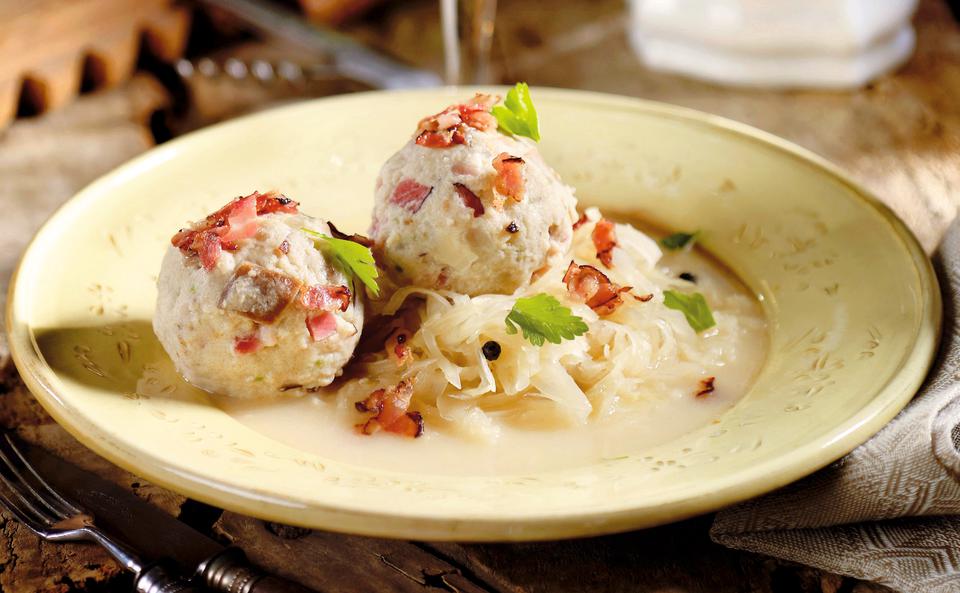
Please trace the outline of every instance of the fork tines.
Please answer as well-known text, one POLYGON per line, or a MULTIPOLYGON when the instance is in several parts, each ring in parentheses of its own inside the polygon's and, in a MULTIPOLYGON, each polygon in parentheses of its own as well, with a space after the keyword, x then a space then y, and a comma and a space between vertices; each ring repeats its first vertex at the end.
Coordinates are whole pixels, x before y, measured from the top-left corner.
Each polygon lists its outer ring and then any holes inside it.
POLYGON ((82 515, 82 511, 59 494, 39 475, 23 456, 10 433, 4 432, 0 438, 0 503, 19 521, 41 536, 46 536, 45 532, 56 527, 58 523, 75 516, 82 515))

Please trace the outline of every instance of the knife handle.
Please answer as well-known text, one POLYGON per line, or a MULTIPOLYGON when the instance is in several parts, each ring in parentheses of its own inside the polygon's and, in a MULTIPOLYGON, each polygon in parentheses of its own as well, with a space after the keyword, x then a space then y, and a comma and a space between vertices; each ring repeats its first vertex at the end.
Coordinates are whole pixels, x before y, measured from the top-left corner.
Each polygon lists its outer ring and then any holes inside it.
POLYGON ((201 567, 199 575, 206 587, 216 592, 225 593, 318 593, 313 590, 288 580, 272 575, 266 574, 249 563, 242 551, 236 548, 228 548, 227 550, 205 561, 201 567))
POLYGON ((192 584, 178 575, 168 570, 161 564, 157 564, 142 571, 136 578, 135 587, 136 593, 203 593, 203 589, 192 584))

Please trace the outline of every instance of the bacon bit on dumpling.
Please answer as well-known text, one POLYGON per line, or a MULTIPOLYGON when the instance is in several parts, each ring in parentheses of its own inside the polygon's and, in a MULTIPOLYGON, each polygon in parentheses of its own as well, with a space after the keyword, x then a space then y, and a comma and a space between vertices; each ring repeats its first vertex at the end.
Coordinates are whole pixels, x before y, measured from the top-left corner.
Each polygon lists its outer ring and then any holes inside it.
POLYGON ((613 268, 613 250, 617 245, 617 240, 615 226, 612 222, 604 218, 600 218, 596 223, 591 236, 596 250, 596 257, 608 268, 613 268))
POLYGON ((389 389, 381 388, 371 393, 365 400, 356 402, 355 406, 358 411, 375 414, 365 422, 357 425, 357 429, 361 434, 370 435, 380 430, 404 436, 415 438, 420 436, 423 432, 423 420, 421 414, 415 411, 407 412, 413 393, 413 380, 405 379, 389 389))
POLYGON ((233 250, 237 248, 236 242, 256 235, 257 229, 257 218, 256 197, 252 195, 240 199, 234 203, 227 216, 226 229, 228 230, 219 237, 224 249, 233 250))
POLYGON ((262 345, 257 335, 251 334, 252 335, 239 336, 234 339, 234 351, 239 354, 249 354, 258 351, 262 345))
POLYGON ((498 126, 496 119, 490 112, 491 107, 499 101, 499 97, 477 93, 473 99, 465 103, 451 106, 436 114, 424 118, 419 122, 415 137, 416 144, 430 148, 445 148, 453 145, 466 143, 466 128, 470 127, 482 131, 494 129, 498 126))
POLYGON ((299 301, 307 310, 337 311, 335 310, 346 311, 351 302, 352 296, 350 289, 344 285, 334 286, 336 285, 314 285, 301 289, 299 297, 299 301))
POLYGON ((578 220, 573 223, 572 229, 575 231, 588 222, 589 220, 586 213, 581 213, 578 220))
POLYGON ((623 303, 622 294, 630 291, 631 287, 621 287, 613 282, 602 272, 593 266, 585 265, 578 265, 572 260, 563 278, 569 293, 583 301, 597 314, 603 316, 611 314, 623 303))
POLYGON ((325 310, 322 314, 307 317, 305 322, 309 333, 313 341, 320 341, 336 333, 337 325, 335 315, 325 310))
POLYGON ((279 257, 288 254, 290 247, 289 242, 285 239, 275 248, 274 253, 279 257))
POLYGON ((643 295, 639 295, 639 296, 631 294, 635 300, 639 301, 640 302, 648 302, 654 298, 654 295, 651 293, 650 293, 643 295))
POLYGON ((524 161, 521 157, 513 156, 508 153, 504 152, 494 158, 492 165, 497 173, 494 182, 494 188, 496 192, 509 198, 519 203, 524 199, 525 187, 523 173, 524 161))
POLYGON ((296 297, 302 286, 300 281, 292 277, 245 261, 236 270, 224 288, 218 305, 221 309, 233 311, 263 324, 271 324, 296 297))
POLYGON ((248 196, 237 198, 188 229, 182 229, 173 236, 171 243, 186 255, 197 255, 205 269, 210 270, 215 267, 222 249, 236 250, 238 241, 255 236, 257 229, 257 216, 278 212, 296 213, 299 204, 275 192, 264 194, 254 192, 248 196))
POLYGON ((285 213, 294 214, 298 212, 299 203, 275 191, 271 191, 264 194, 259 194, 259 192, 254 192, 257 202, 257 215, 264 215, 278 212, 285 213))
POLYGON ((454 187, 461 200, 465 206, 473 210, 473 217, 476 218, 482 216, 485 210, 483 204, 477 195, 465 185, 461 183, 453 183, 454 187))
POLYGON ((703 379, 699 382, 698 391, 694 394, 698 398, 703 397, 715 391, 715 385, 714 387, 715 379, 714 375, 703 379))
POLYGON ((385 342, 385 348, 388 358, 395 361, 396 365, 399 367, 403 366, 413 355, 412 351, 408 343, 411 336, 410 332, 401 327, 397 327, 387 338, 385 342))
POLYGON ((222 245, 220 239, 214 231, 204 231, 196 235, 191 245, 190 250, 197 254, 204 269, 209 271, 215 268, 222 250, 222 245))
POLYGON ((424 202, 433 191, 433 187, 423 185, 409 178, 405 178, 399 182, 389 200, 390 202, 399 206, 412 214, 417 213, 421 208, 424 202))
POLYGON ((374 241, 368 237, 358 234, 347 235, 338 229, 331 221, 327 223, 333 237, 344 240, 348 240, 369 248, 373 247, 374 241))

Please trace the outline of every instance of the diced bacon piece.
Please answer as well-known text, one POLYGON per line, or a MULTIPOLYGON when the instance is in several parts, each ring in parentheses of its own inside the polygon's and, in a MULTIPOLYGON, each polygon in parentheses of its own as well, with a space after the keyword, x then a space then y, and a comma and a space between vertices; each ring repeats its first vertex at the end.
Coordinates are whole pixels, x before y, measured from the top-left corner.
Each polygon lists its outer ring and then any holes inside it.
POLYGON ((306 321, 306 325, 309 333, 313 341, 320 341, 336 333, 337 328, 336 317, 328 311, 324 311, 318 315, 311 316, 307 316, 306 321))
POLYGON ((389 200, 392 203, 397 205, 413 214, 418 212, 427 198, 433 192, 433 187, 423 185, 409 178, 405 178, 399 182, 389 200))
POLYGON ((296 213, 298 204, 276 192, 265 194, 254 192, 248 196, 236 198, 200 222, 193 225, 188 229, 181 229, 171 238, 171 243, 187 255, 197 255, 205 269, 210 270, 215 266, 222 249, 236 250, 238 241, 254 236, 257 230, 256 216, 275 212, 296 213))
POLYGON ((304 287, 300 292, 299 301, 307 310, 337 311, 335 310, 346 311, 351 302, 352 296, 350 289, 346 286, 342 285, 337 286, 331 285, 316 285, 314 286, 304 287))
POLYGON ((295 298, 301 289, 302 283, 295 278, 246 262, 239 266, 224 288, 218 306, 225 310, 236 312, 260 323, 272 324, 295 298))
POLYGON ((505 152, 500 154, 493 160, 492 164, 497 173, 494 182, 494 188, 496 192, 518 202, 522 202, 525 191, 525 186, 523 174, 524 161, 521 157, 513 156, 505 152))
POLYGON ((486 131, 492 129, 496 129, 498 123, 495 117, 490 113, 491 109, 499 100, 499 96, 477 93, 470 101, 456 106, 459 112, 460 117, 464 124, 481 131, 486 131))
POLYGON ((288 241, 285 239, 275 248, 274 253, 279 257, 285 255, 289 253, 290 246, 288 241))
POLYGON ((414 135, 416 144, 430 148, 444 148, 457 144, 465 144, 467 128, 472 128, 482 131, 496 129, 498 124, 496 119, 490 112, 492 106, 500 99, 496 96, 488 95, 478 93, 474 98, 467 102, 450 106, 438 113, 424 118, 418 123, 417 130, 414 135))
POLYGON ((256 191, 252 195, 256 197, 257 215, 264 215, 277 212, 293 214, 298 212, 299 203, 288 198, 282 194, 273 191, 266 194, 260 194, 256 191))
POLYGON ((617 245, 617 240, 615 226, 611 221, 602 218, 596 222, 591 237, 596 249, 596 257, 608 268, 613 268, 613 250, 617 245))
POLYGON ((254 236, 257 231, 257 218, 256 197, 252 195, 241 199, 234 203, 232 208, 227 216, 226 231, 220 236, 222 243, 235 243, 240 240, 254 236))
POLYGON ((171 244, 181 250, 188 250, 190 247, 197 233, 198 232, 190 228, 185 229, 181 229, 171 238, 171 244))
POLYGON ((611 281, 608 277, 595 267, 587 265, 578 265, 572 260, 563 278, 569 293, 584 302, 599 315, 604 316, 613 313, 623 302, 622 294, 630 291, 632 287, 621 287, 611 281))
POLYGON ((239 336, 234 339, 234 349, 237 354, 250 354, 259 350, 262 345, 257 335, 250 334, 252 335, 239 336))
POLYGON ((367 399, 356 403, 357 411, 375 414, 364 423, 357 425, 358 431, 363 434, 370 435, 380 430, 404 436, 415 438, 421 436, 423 429, 423 420, 420 413, 408 411, 413 392, 413 382, 409 378, 401 381, 394 387, 378 389, 370 394, 367 399))
POLYGON ((577 221, 576 220, 571 228, 575 231, 588 222, 589 220, 586 213, 582 213, 579 217, 577 221))
POLYGON ((410 338, 410 332, 403 328, 397 328, 388 336, 385 342, 385 349, 389 358, 395 361, 396 365, 399 367, 403 366, 406 362, 412 358, 412 352, 408 343, 410 338))
POLYGON ((463 123, 470 127, 471 127, 480 131, 486 131, 496 129, 498 125, 496 118, 492 114, 487 111, 482 111, 476 110, 463 115, 463 123))
POLYGON ((219 259, 222 249, 220 238, 212 231, 204 231, 196 235, 194 239, 192 248, 197 254, 204 269, 208 271, 212 270, 216 265, 219 259))
POLYGON ((461 200, 465 206, 473 210, 473 217, 476 218, 482 216, 485 210, 483 204, 477 195, 466 186, 460 183, 454 183, 454 187, 461 200))

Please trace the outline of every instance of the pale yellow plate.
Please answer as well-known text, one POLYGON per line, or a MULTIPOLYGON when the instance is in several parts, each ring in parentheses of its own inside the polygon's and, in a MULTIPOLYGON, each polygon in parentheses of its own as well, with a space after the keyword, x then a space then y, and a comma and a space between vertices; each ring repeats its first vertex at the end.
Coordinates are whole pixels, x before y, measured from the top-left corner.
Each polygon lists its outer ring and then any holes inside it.
POLYGON ((761 297, 772 331, 769 357, 750 393, 715 424, 636 455, 560 472, 496 477, 447 477, 395 474, 351 466, 305 453, 269 439, 236 422, 174 375, 150 328, 158 267, 170 236, 180 225, 254 189, 278 188, 302 203, 303 209, 357 230, 366 228, 378 166, 409 137, 418 118, 470 93, 464 89, 362 94, 308 102, 219 125, 161 146, 97 181, 76 196, 45 225, 27 251, 11 288, 7 317, 12 353, 25 381, 54 418, 90 448, 138 475, 200 500, 266 519, 331 530, 419 539, 516 540, 580 536, 653 525, 712 510, 792 482, 841 456, 876 432, 904 406, 921 383, 936 349, 941 309, 936 280, 914 237, 887 209, 821 159, 762 132, 701 113, 619 97, 535 88, 544 136, 542 152, 586 204, 636 213, 668 229, 703 229, 706 247, 738 274, 761 297))

